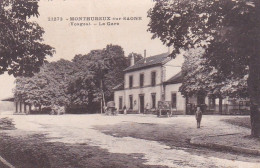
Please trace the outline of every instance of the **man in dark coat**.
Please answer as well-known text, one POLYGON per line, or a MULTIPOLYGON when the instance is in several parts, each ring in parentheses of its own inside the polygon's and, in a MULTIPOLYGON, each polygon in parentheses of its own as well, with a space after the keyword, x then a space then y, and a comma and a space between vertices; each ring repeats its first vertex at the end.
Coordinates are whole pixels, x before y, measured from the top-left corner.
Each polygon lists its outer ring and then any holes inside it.
POLYGON ((197 128, 200 128, 200 125, 202 117, 202 112, 200 108, 201 107, 197 107, 197 111, 196 111, 195 115, 197 122, 197 128))

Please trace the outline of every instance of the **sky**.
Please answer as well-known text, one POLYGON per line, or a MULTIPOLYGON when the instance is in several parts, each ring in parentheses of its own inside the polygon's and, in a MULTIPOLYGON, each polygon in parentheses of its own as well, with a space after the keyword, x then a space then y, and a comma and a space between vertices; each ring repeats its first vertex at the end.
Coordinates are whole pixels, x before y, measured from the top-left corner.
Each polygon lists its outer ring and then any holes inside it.
MULTIPOLYGON (((70 60, 77 54, 85 54, 94 49, 100 49, 105 48, 107 44, 119 45, 124 49, 126 57, 129 53, 134 52, 143 54, 146 49, 147 57, 169 51, 167 47, 163 45, 159 39, 151 39, 152 34, 146 30, 148 29, 149 18, 147 18, 147 12, 156 3, 152 0, 72 0, 40 0, 39 5, 39 10, 40 16, 37 18, 31 18, 31 21, 36 21, 45 31, 43 38, 45 43, 50 45, 55 48, 56 52, 52 57, 46 57, 50 61, 56 61, 62 58, 63 59, 70 60), (142 20, 128 21, 121 20, 119 21, 109 21, 113 23, 119 23, 119 25, 113 26, 99 26, 99 21, 91 22, 92 25, 79 27, 80 26, 71 26, 70 17, 114 17, 118 18, 129 17, 142 17, 142 20), (63 21, 48 21, 48 18, 58 17, 63 19, 63 21)), ((14 87, 14 77, 5 74, 0 76, 0 99, 12 96, 12 90, 14 87)), ((176 61, 181 63, 183 61, 181 55, 176 61)), ((89 23, 89 21, 85 21, 81 23, 89 23)), ((105 21, 100 21, 102 23, 105 21)))

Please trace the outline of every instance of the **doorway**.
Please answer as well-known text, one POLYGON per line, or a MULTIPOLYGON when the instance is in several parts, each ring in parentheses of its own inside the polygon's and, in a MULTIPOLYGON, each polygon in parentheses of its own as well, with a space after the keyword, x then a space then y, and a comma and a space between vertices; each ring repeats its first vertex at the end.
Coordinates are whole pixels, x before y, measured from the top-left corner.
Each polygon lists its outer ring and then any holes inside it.
POLYGON ((140 108, 140 113, 144 113, 144 95, 139 95, 140 104, 139 108, 140 106, 139 110, 140 108))

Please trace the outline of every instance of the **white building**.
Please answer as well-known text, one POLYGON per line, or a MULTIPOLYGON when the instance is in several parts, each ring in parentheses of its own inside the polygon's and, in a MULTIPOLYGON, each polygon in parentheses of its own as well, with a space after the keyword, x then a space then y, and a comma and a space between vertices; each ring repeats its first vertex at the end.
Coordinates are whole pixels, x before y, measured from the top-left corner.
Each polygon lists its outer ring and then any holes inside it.
POLYGON ((143 59, 135 63, 134 62, 134 58, 132 57, 130 66, 123 71, 125 72, 124 79, 124 83, 114 88, 114 99, 117 109, 122 110, 125 105, 128 112, 137 113, 143 113, 147 108, 149 112, 156 112, 156 108, 158 107, 158 101, 171 101, 172 108, 174 114, 185 114, 185 108, 186 106, 185 99, 178 90, 181 84, 181 66, 177 64, 175 60, 168 57, 169 53, 165 53, 163 54, 157 55, 149 57, 143 59))

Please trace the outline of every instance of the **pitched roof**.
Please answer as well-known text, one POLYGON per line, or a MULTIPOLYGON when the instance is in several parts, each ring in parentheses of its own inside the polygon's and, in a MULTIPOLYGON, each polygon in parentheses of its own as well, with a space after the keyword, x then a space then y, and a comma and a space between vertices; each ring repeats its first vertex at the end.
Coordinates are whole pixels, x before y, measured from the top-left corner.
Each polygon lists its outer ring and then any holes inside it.
POLYGON ((13 102, 14 101, 14 97, 12 97, 14 96, 10 97, 0 100, 3 101, 9 101, 13 102))
POLYGON ((123 90, 124 90, 124 82, 123 82, 119 84, 113 88, 114 91, 123 90))
POLYGON ((132 66, 129 67, 124 70, 125 72, 130 71, 132 71, 144 68, 151 67, 151 66, 160 65, 165 63, 169 61, 170 60, 172 59, 169 56, 168 58, 169 54, 170 53, 165 53, 161 54, 144 58, 138 61, 132 66))
POLYGON ((170 84, 174 84, 181 83, 183 79, 182 72, 181 71, 169 79, 165 82, 164 83, 165 85, 170 84))

